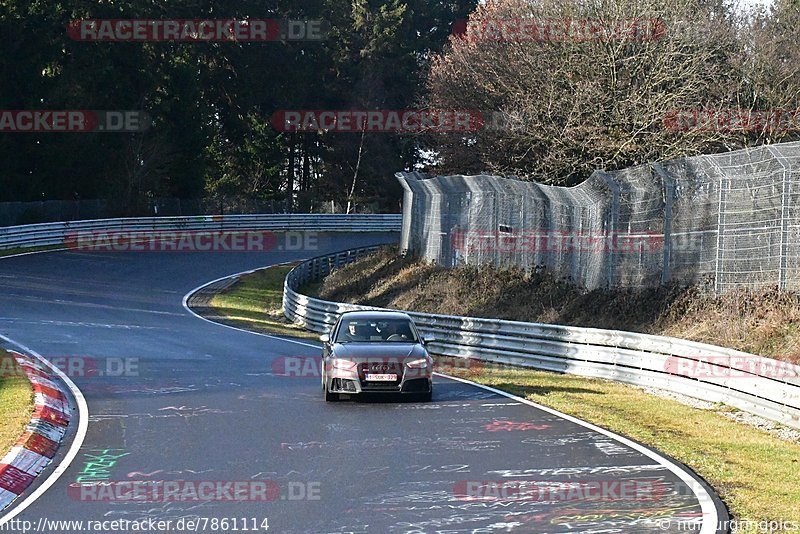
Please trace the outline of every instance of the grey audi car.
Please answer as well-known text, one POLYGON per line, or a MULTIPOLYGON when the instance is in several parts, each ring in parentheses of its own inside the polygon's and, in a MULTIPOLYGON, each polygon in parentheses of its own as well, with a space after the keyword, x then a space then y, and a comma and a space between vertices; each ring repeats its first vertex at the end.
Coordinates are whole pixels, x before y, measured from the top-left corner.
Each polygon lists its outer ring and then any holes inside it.
POLYGON ((319 337, 324 344, 322 358, 322 386, 326 401, 337 401, 342 394, 355 395, 366 393, 395 393, 413 395, 428 402, 432 396, 432 374, 433 362, 424 345, 426 341, 419 334, 411 317, 402 312, 384 311, 343 312, 329 333, 319 337))

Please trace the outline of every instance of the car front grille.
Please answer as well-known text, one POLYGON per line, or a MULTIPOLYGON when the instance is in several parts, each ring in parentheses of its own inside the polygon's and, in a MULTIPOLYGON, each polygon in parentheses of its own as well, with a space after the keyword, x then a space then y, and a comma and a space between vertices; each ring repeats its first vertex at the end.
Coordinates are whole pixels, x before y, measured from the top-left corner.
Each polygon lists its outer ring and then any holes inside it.
POLYGON ((402 374, 402 365, 398 362, 361 362, 360 369, 362 374, 366 372, 379 373, 383 373, 402 374))
POLYGON ((399 391, 403 376, 403 365, 399 362, 362 362, 359 366, 359 377, 361 385, 363 391, 399 391), (366 381, 366 373, 383 374, 397 374, 397 380, 389 382, 366 381))

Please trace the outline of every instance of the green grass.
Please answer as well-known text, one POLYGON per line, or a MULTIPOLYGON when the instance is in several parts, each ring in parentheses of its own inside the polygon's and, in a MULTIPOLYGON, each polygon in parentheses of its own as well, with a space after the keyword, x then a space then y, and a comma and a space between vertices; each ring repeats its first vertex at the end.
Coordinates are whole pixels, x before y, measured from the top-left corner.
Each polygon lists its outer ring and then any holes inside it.
POLYGON ((263 332, 313 339, 318 339, 318 335, 306 331, 288 322, 283 316, 282 309, 283 282, 287 274, 295 265, 282 265, 272 267, 241 277, 239 281, 212 298, 210 304, 217 312, 229 320, 263 332))
MULTIPOLYGON (((672 400, 649 394, 637 388, 609 381, 539 371, 486 366, 467 371, 460 370, 452 374, 506 391, 613 431, 650 446, 682 462, 694 470, 718 491, 736 519, 800 521, 800 444, 782 440, 751 426, 732 421, 717 411, 697 409, 672 400)), ((459 367, 443 363, 446 370, 459 367)))
MULTIPOLYGON (((4 456, 7 451, 11 448, 23 432, 26 425, 30 420, 33 409, 33 393, 31 385, 26 376, 21 372, 10 372, 8 365, 3 365, 3 372, 0 372, 0 457, 4 456)), ((4 351, 0 350, 0 359, 4 359, 4 364, 12 357, 4 351)))
POLYGON ((0 258, 17 254, 29 252, 35 252, 47 250, 63 248, 64 246, 62 243, 57 245, 53 245, 34 247, 22 247, 7 249, 0 249, 0 258))

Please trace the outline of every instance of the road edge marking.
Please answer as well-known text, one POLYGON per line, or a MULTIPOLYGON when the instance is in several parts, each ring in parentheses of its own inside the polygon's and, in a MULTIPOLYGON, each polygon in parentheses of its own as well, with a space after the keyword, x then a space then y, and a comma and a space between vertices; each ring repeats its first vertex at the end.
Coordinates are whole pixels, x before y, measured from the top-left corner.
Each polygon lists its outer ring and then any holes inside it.
POLYGON ((684 468, 653 449, 609 430, 546 406, 504 391, 466 379, 441 373, 433 373, 435 375, 477 387, 522 403, 606 436, 654 460, 674 474, 691 489, 700 505, 703 516, 703 524, 698 534, 714 534, 718 532, 718 527, 721 523, 719 519, 718 501, 697 478, 687 471, 688 467, 684 468), (698 492, 703 492, 703 499, 698 492), (707 516, 714 520, 706 520, 707 516))
POLYGON ((57 248, 55 249, 49 249, 32 251, 26 252, 22 252, 8 255, 0 256, 0 260, 11 258, 36 254, 48 253, 51 252, 65 251, 74 250, 69 248, 57 248))
POLYGON ((211 285, 231 278, 235 278, 270 268, 296 263, 295 260, 252 269, 224 276, 205 283, 191 290, 185 294, 182 300, 182 307, 194 316, 202 320, 215 325, 260 336, 314 348, 318 348, 320 346, 290 338, 249 330, 218 322, 209 319, 197 313, 189 307, 188 301, 194 294, 211 285))

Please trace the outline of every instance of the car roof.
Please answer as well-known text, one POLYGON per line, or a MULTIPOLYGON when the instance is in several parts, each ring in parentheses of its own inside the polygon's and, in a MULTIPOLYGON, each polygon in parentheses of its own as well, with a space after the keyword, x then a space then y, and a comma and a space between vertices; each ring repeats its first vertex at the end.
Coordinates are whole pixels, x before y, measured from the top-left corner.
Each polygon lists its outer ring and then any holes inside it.
POLYGON ((411 320, 411 317, 407 313, 396 311, 366 310, 368 311, 350 311, 344 312, 340 315, 345 316, 349 319, 382 320, 389 319, 402 319, 411 320))

